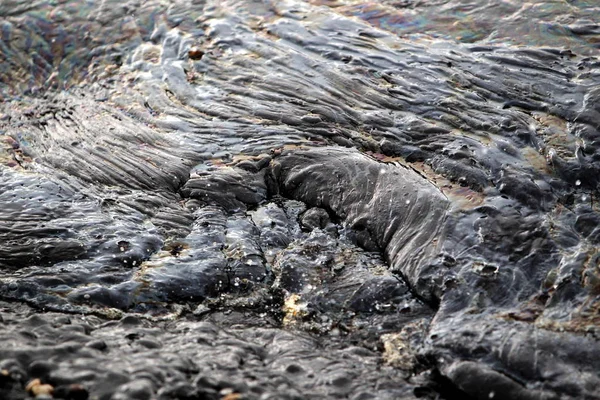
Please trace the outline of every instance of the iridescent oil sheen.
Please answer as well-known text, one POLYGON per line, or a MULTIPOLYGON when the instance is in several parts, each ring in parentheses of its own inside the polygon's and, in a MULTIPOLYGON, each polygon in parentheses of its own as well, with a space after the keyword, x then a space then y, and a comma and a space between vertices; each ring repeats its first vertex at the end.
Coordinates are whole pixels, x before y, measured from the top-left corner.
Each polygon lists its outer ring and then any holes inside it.
POLYGON ((464 43, 474 43, 485 45, 552 47, 560 46, 580 54, 596 54, 600 39, 597 28, 583 35, 578 27, 587 23, 594 24, 600 11, 600 5, 593 1, 554 1, 486 0, 478 1, 456 0, 427 1, 409 0, 357 1, 353 0, 325 1, 314 0, 310 3, 330 7, 340 14, 359 18, 374 26, 402 37, 412 37, 417 40, 421 37, 448 39, 464 43))

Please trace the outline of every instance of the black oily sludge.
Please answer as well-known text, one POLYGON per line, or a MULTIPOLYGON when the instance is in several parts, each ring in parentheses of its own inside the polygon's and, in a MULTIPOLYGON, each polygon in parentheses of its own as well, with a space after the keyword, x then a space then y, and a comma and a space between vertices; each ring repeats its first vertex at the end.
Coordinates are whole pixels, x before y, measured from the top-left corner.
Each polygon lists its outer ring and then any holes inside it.
POLYGON ((274 167, 284 190, 308 203, 326 207, 344 219, 351 226, 362 245, 377 244, 389 260, 391 268, 404 275, 416 294, 440 306, 429 329, 431 341, 420 350, 437 361, 440 369, 469 394, 480 397, 493 393, 504 398, 553 398, 558 393, 577 397, 593 395, 586 388, 598 388, 596 353, 600 350, 595 339, 586 339, 585 358, 577 347, 569 347, 579 342, 567 333, 559 334, 524 326, 521 321, 531 321, 544 312, 544 304, 548 304, 550 313, 569 313, 570 303, 562 303, 562 295, 548 290, 548 275, 553 275, 560 261, 557 247, 539 215, 525 209, 515 211, 511 202, 491 198, 488 205, 478 207, 471 211, 450 212, 445 222, 448 202, 440 192, 416 173, 406 168, 382 168, 379 163, 353 160, 360 155, 330 149, 320 152, 292 153, 277 160, 281 164, 274 167), (556 355, 550 348, 569 349, 556 355), (545 350, 531 349, 532 341, 545 350), (477 231, 477 238, 464 233, 477 231), (544 376, 553 376, 552 382, 546 382, 544 376), (572 382, 578 382, 579 389, 571 387, 572 382), (378 219, 382 216, 387 219, 384 225, 378 219), (472 379, 485 381, 484 387, 472 379), (512 230, 517 236, 507 235, 512 230))
MULTIPOLYGON (((339 166, 349 165, 347 157, 353 158, 357 175, 340 172, 322 179, 341 181, 336 185, 339 191, 352 180, 356 183, 369 181, 373 177, 357 172, 363 169, 381 176, 383 181, 371 189, 379 190, 394 179, 405 175, 407 184, 391 193, 383 193, 383 207, 415 209, 423 198, 399 195, 410 194, 418 184, 425 187, 422 196, 429 205, 428 192, 440 196, 436 189, 415 172, 406 168, 383 165, 359 153, 333 149, 309 150, 298 149, 273 160, 269 157, 238 162, 233 166, 223 166, 203 171, 197 170, 178 192, 186 202, 184 209, 192 215, 189 228, 182 237, 162 242, 162 249, 157 252, 156 243, 142 241, 143 235, 133 240, 115 240, 115 236, 102 238, 115 245, 110 253, 106 244, 86 255, 74 257, 23 277, 20 273, 4 281, 2 291, 7 298, 21 299, 52 309, 81 312, 93 312, 110 315, 123 311, 164 313, 167 304, 201 301, 208 298, 218 299, 220 294, 259 291, 240 301, 239 306, 249 307, 265 305, 261 290, 273 288, 316 297, 315 302, 326 302, 324 311, 375 311, 378 303, 392 302, 385 306, 392 310, 402 301, 412 302, 417 309, 423 308, 410 294, 404 284, 388 272, 384 263, 374 254, 364 253, 354 242, 373 251, 382 248, 370 239, 368 231, 360 232, 357 224, 369 216, 358 213, 352 223, 344 214, 345 204, 323 204, 290 191, 289 181, 281 167, 296 157, 313 157, 317 171, 322 165, 318 160, 338 160, 339 166), (311 223, 312 215, 319 215, 318 224, 311 223), (326 291, 320 287, 325 280, 330 285, 326 291), (352 270, 350 274, 345 273, 347 263, 352 270), (362 292, 373 300, 361 299, 362 292), (330 221, 329 213, 333 214, 335 222, 330 221), (316 266, 323 271, 312 271, 316 266)), ((418 227, 417 212, 409 212, 402 226, 407 229, 418 227)), ((360 205, 361 197, 344 201, 353 201, 360 205)), ((115 218, 111 223, 121 225, 122 221, 115 218)), ((302 167, 302 163, 296 160, 294 168, 302 167)), ((403 304, 407 312, 411 312, 410 306, 403 304)), ((443 214, 443 208, 432 221, 443 214)), ((421 241, 428 242, 431 237, 424 237, 421 241)), ((396 235, 391 228, 387 235, 396 235)), ((311 177, 308 182, 319 181, 311 177)))
MULTIPOLYGON (((384 253, 393 271, 399 272, 412 283, 417 279, 419 266, 436 253, 439 233, 445 222, 449 202, 442 192, 415 171, 402 165, 386 165, 370 159, 359 153, 345 149, 328 148, 308 151, 290 151, 273 162, 273 173, 282 193, 311 205, 328 209, 351 230, 351 235, 361 247, 384 253)), ((420 291, 422 296, 431 299, 430 294, 420 291)))
POLYGON ((589 2, 501 4, 397 2, 200 1, 83 3, 74 1, 25 3, 12 0, 0 4, 0 97, 0 291, 6 347, 0 348, 0 397, 25 398, 27 381, 36 378, 55 387, 54 397, 145 398, 303 398, 598 398, 598 162, 596 153, 599 122, 598 6, 589 2))

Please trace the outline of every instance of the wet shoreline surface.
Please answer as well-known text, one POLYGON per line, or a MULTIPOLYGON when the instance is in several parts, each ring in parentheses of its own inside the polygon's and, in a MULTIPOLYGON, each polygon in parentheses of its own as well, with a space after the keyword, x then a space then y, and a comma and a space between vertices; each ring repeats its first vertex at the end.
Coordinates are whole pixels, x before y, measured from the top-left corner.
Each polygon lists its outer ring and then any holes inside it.
POLYGON ((35 395, 67 399, 210 399, 349 398, 600 399, 600 282, 598 210, 600 111, 600 8, 592 2, 342 1, 40 1, 29 3, 13 0, 0 4, 0 282, 0 398, 20 399, 35 395))

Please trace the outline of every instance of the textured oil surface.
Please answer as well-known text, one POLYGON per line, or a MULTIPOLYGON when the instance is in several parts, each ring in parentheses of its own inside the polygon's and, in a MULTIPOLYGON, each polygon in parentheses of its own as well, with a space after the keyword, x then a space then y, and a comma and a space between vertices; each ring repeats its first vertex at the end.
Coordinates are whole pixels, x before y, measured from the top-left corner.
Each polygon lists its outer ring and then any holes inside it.
POLYGON ((52 385, 54 398, 141 399, 421 398, 526 399, 600 399, 600 209, 600 6, 596 1, 436 0, 329 1, 269 0, 32 1, 8 0, 0 2, 0 338, 0 398, 20 399, 52 385))

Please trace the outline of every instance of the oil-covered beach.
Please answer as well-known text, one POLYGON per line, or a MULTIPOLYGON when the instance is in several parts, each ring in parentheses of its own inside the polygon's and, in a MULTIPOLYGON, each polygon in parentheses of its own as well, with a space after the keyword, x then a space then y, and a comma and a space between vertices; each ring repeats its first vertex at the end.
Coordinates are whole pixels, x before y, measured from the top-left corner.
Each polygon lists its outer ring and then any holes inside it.
POLYGON ((0 11, 0 399, 129 400, 366 399, 600 399, 600 3, 592 0, 378 0, 1 0, 0 11))

